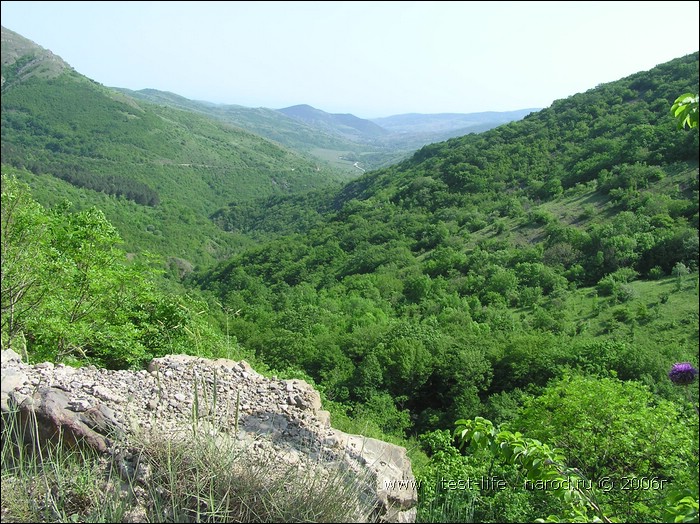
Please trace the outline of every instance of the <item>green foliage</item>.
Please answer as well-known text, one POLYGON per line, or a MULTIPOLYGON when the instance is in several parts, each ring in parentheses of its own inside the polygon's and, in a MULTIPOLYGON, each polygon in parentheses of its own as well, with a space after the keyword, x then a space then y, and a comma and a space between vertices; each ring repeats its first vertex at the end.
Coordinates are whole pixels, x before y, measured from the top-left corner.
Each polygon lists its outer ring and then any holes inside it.
POLYGON ((475 449, 486 450, 492 455, 522 470, 526 479, 525 483, 536 489, 549 490, 565 504, 565 513, 561 516, 550 515, 547 520, 574 522, 589 522, 594 518, 609 522, 596 502, 594 496, 586 489, 585 480, 577 471, 566 466, 563 462, 563 456, 559 451, 536 439, 525 437, 520 432, 498 431, 489 420, 478 417, 471 420, 462 419, 457 421, 454 435, 462 447, 468 445, 475 449))
MULTIPOLYGON (((364 131, 336 121, 322 122, 318 119, 306 120, 289 117, 283 111, 265 108, 250 108, 237 105, 222 105, 190 100, 172 93, 148 89, 137 91, 117 89, 135 99, 207 116, 213 119, 260 136, 285 147, 302 153, 320 163, 341 169, 352 178, 361 173, 354 164, 358 161, 363 169, 375 169, 401 160, 423 144, 431 142, 430 138, 439 136, 436 132, 425 137, 409 137, 403 136, 404 140, 393 139, 372 133, 376 128, 364 131)), ((318 110, 318 114, 332 120, 334 116, 318 110)), ((369 122, 357 119, 356 123, 365 124, 369 122)))
POLYGON ((679 486, 697 485, 697 457, 697 440, 692 438, 693 428, 697 427, 697 413, 683 412, 672 402, 653 398, 649 389, 634 381, 622 382, 615 378, 599 378, 573 374, 553 382, 540 395, 527 402, 520 416, 508 426, 525 431, 533 437, 551 442, 563 451, 569 465, 604 489, 598 497, 611 514, 628 521, 641 522, 659 520, 658 508, 663 507, 663 500, 670 490, 679 486), (628 479, 656 479, 646 487, 641 480, 635 484, 628 479))
POLYGON ((539 508, 547 501, 537 491, 526 488, 525 479, 515 465, 495 460, 485 450, 474 449, 465 454, 460 453, 450 432, 446 430, 438 430, 421 435, 420 441, 431 458, 429 464, 418 473, 420 505, 418 511, 417 521, 424 522, 531 522, 537 517, 539 508))
MULTIPOLYGON (((535 438, 527 437, 520 433, 497 428, 487 419, 477 417, 470 420, 457 420, 454 435, 461 447, 468 446, 472 452, 484 451, 494 459, 514 466, 522 472, 526 486, 533 490, 542 490, 558 498, 561 504, 559 512, 551 514, 545 519, 538 518, 538 522, 610 522, 620 518, 627 522, 646 522, 659 521, 690 522, 697 518, 697 462, 694 468, 695 493, 688 489, 666 489, 669 479, 663 476, 649 476, 644 470, 628 471, 628 476, 618 477, 614 475, 594 476, 587 469, 568 466, 563 452, 535 438)), ((627 446, 649 446, 649 441, 628 440, 610 427, 611 434, 606 442, 625 442, 627 446)), ((627 458, 624 451, 609 449, 606 444, 599 452, 611 463, 627 458)), ((541 434, 547 435, 555 431, 569 428, 570 419, 564 426, 547 425, 537 431, 541 434)), ((671 456, 663 454, 648 458, 648 462, 656 464, 655 459, 673 463, 671 456)), ((576 426, 570 434, 580 433, 582 440, 589 437, 582 426, 576 426)), ((592 445, 588 449, 578 448, 583 458, 589 459, 592 445)), ((436 463, 444 463, 443 451, 433 454, 436 463)), ((669 421, 655 426, 657 431, 669 428, 669 421)), ((687 472, 681 471, 678 478, 685 482, 692 481, 685 476, 687 472)), ((682 461, 672 466, 685 468, 688 462, 682 461)), ((574 424, 581 422, 581 417, 575 417, 574 424)), ((690 426, 685 426, 685 434, 689 435, 690 426)), ((433 443, 434 439, 430 437, 427 442, 433 443)))
POLYGON ((682 489, 674 492, 667 498, 664 510, 664 522, 686 523, 698 522, 699 513, 698 490, 682 489))
POLYGON ((437 430, 421 435, 420 441, 431 458, 430 466, 424 469, 417 478, 420 487, 419 498, 421 502, 418 512, 417 521, 422 522, 474 522, 476 490, 453 490, 445 489, 445 480, 466 479, 465 472, 469 466, 468 462, 452 444, 452 440, 449 430, 437 430))
POLYGON ((240 129, 194 112, 141 102, 92 82, 73 71, 67 70, 54 78, 35 76, 3 87, 2 106, 2 153, 3 173, 11 166, 22 172, 23 180, 30 184, 37 200, 48 207, 60 203, 63 195, 82 209, 97 205, 119 230, 131 251, 155 250, 166 259, 174 256, 200 263, 209 263, 230 250, 233 243, 215 227, 207 217, 223 205, 268 196, 325 187, 347 180, 348 176, 240 129))
POLYGON ((685 93, 676 98, 671 109, 671 112, 678 121, 678 127, 682 129, 687 126, 692 129, 698 127, 698 107, 700 98, 699 94, 685 93))
POLYGON ((141 367, 152 358, 166 353, 195 352, 204 356, 218 351, 220 340, 206 321, 206 304, 187 297, 173 296, 159 291, 154 283, 158 273, 149 259, 130 261, 119 247, 121 237, 100 211, 93 208, 72 214, 69 204, 46 211, 32 199, 29 188, 15 179, 3 176, 2 181, 2 338, 2 347, 16 347, 33 361, 47 360, 91 363, 114 368, 141 367))
POLYGON ((42 284, 51 276, 52 265, 49 260, 49 220, 40 205, 33 201, 29 190, 13 181, 15 180, 2 178, 1 227, 0 238, 2 249, 1 311, 2 346, 14 346, 16 338, 22 335, 22 318, 33 306, 42 302, 43 298, 42 284))
MULTIPOLYGON (((659 520, 665 493, 572 491, 559 482, 558 495, 524 486, 525 480, 598 479, 593 476, 656 476, 693 491, 687 414, 676 406, 680 395, 667 380, 668 362, 696 359, 698 342, 698 216, 697 133, 679 133, 668 106, 675 94, 696 88, 697 53, 571 97, 513 124, 427 146, 400 164, 366 174, 336 191, 327 184, 329 174, 252 136, 236 133, 199 115, 87 90, 74 78, 63 77, 48 85, 37 80, 3 98, 3 158, 16 165, 2 170, 32 184, 34 198, 53 207, 44 209, 16 182, 3 179, 2 345, 26 346, 31 358, 62 358, 119 367, 136 366, 163 352, 242 355, 280 374, 302 376, 317 385, 342 428, 395 440, 423 432, 432 457, 423 474, 421 517, 426 520, 529 521, 547 515, 579 520, 607 514, 638 520, 659 520), (504 426, 468 434, 475 445, 462 453, 434 429, 487 414, 504 426), (507 489, 487 483, 453 490, 440 479, 502 479, 507 489), (134 202, 151 188, 160 201, 152 207, 134 202), (74 116, 68 109, 84 98, 87 114, 74 116), (160 280, 155 268, 168 265, 174 280, 160 280), (118 196, 110 187, 127 187, 131 179, 135 194, 118 196), (166 258, 160 263, 145 258, 144 246, 166 258), (115 111, 122 116, 113 126, 103 124, 115 111), (566 465, 557 459, 555 445, 567 454, 566 465), (69 179, 101 191, 85 190, 65 181, 69 179), (183 277, 189 293, 172 281, 183 277), (66 197, 74 207, 60 207, 66 197)), ((669 506, 679 518, 692 518, 693 498, 669 492, 669 506)))
POLYGON ((698 183, 692 147, 677 149, 678 135, 663 102, 674 89, 697 82, 697 56, 692 56, 555 103, 553 107, 498 129, 425 147, 411 159, 390 168, 368 173, 333 194, 310 193, 301 198, 276 197, 255 203, 232 205, 217 212, 216 221, 228 230, 270 240, 238 254, 199 276, 198 283, 229 309, 242 312, 230 327, 240 343, 277 367, 302 367, 337 400, 360 406, 386 391, 412 416, 413 430, 422 431, 446 425, 451 418, 479 415, 488 396, 528 387, 543 387, 570 366, 605 374, 611 368, 628 378, 641 378, 651 385, 664 374, 663 354, 672 355, 674 346, 687 352, 696 336, 680 335, 681 323, 669 343, 661 342, 659 325, 671 312, 638 289, 651 270, 661 285, 679 261, 690 268, 697 258, 693 197, 698 183), (599 298, 581 298, 591 290, 577 287, 600 285, 599 298), (590 158, 601 164, 594 173, 584 173, 590 158), (614 188, 624 192, 624 202, 608 195, 614 188))

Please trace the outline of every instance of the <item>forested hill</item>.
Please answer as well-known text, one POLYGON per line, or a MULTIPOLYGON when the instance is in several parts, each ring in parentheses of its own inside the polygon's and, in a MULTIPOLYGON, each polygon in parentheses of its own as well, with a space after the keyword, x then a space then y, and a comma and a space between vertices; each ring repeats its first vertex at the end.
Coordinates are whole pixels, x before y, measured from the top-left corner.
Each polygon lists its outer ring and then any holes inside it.
MULTIPOLYGON (((276 142, 296 151, 313 154, 315 152, 334 151, 338 153, 354 151, 358 147, 356 143, 337 134, 328 134, 318 127, 313 127, 298 119, 288 116, 277 110, 262 107, 254 108, 237 105, 215 104, 208 102, 191 100, 173 93, 150 89, 136 91, 120 88, 114 88, 134 98, 168 106, 184 109, 212 117, 276 142)), ((319 152, 317 158, 324 157, 319 152)))
MULTIPOLYGON (((417 435, 433 460, 424 471, 419 514, 426 522, 528 522, 547 514, 555 521, 591 521, 591 513, 564 516, 546 491, 522 489, 524 470, 514 465, 516 448, 537 454, 542 442, 562 448, 567 465, 577 468, 577 479, 614 478, 618 487, 624 478, 663 478, 673 487, 640 491, 592 491, 602 515, 628 522, 664 522, 663 507, 686 512, 671 496, 687 493, 689 522, 697 505, 697 412, 688 406, 688 397, 697 407, 698 389, 674 387, 668 373, 674 363, 698 366, 698 129, 679 129, 669 110, 677 96, 698 90, 698 53, 570 97, 515 123, 425 147, 403 163, 359 177, 334 195, 320 192, 221 209, 214 218, 225 229, 274 239, 241 253, 198 277, 197 283, 226 309, 226 332, 274 369, 312 377, 337 412, 361 421, 360 432, 371 426, 387 433, 417 435), (441 490, 435 479, 481 479, 506 478, 504 489, 441 490), (457 419, 468 420, 464 435, 473 435, 472 449, 462 455, 450 444, 457 419)), ((550 474, 534 467, 534 476, 550 474)))
POLYGON ((361 138, 365 140, 384 136, 389 132, 372 121, 359 118, 351 114, 333 114, 325 112, 305 104, 278 109, 278 111, 288 116, 314 125, 322 129, 326 128, 331 133, 337 133, 346 136, 351 139, 361 138))
MULTIPOLYGON (((594 284, 605 274, 633 261, 644 276, 657 264, 668 274, 675 263, 692 255, 682 255, 660 231, 691 234, 697 227, 697 188, 698 132, 680 132, 668 109, 677 95, 698 87, 698 54, 693 54, 554 103, 550 107, 525 118, 478 135, 470 135, 427 146, 403 163, 367 174, 350 182, 335 197, 302 202, 281 198, 244 209, 239 205, 217 212, 217 221, 229 230, 300 231, 301 223, 314 223, 320 210, 332 211, 330 224, 357 220, 390 222, 397 213, 407 221, 390 228, 391 236, 406 235, 418 249, 430 251, 438 246, 461 249, 488 240, 523 245, 549 243, 570 251, 565 267, 580 267, 579 283, 594 284), (583 250, 577 244, 581 234, 631 214, 646 222, 627 226, 627 233, 656 232, 656 242, 621 243, 616 249, 594 242, 583 250), (304 219, 289 220, 290 213, 304 219)), ((358 229, 376 231, 372 226, 358 229)), ((625 229, 613 228, 619 235, 625 229)))
MULTIPOLYGON (((554 103, 549 108, 480 135, 471 135, 424 147, 408 161, 354 180, 336 195, 266 201, 267 210, 236 206, 218 213, 217 221, 231 231, 277 233, 281 238, 240 254, 201 277, 200 284, 232 311, 241 312, 229 326, 240 342, 277 368, 305 369, 341 403, 402 407, 412 427, 424 428, 484 412, 483 402, 495 394, 509 394, 516 388, 545 384, 563 366, 582 365, 661 386, 667 363, 697 355, 697 296, 679 295, 674 307, 663 296, 662 279, 698 269, 698 130, 679 130, 669 111, 676 96, 698 87, 698 54, 690 55, 554 103), (650 308, 658 306, 657 322, 674 310, 690 325, 654 325, 650 308), (639 352, 632 365, 629 351, 639 352)), ((385 425, 403 424, 402 419, 388 417, 385 425)))
POLYGON ((432 209, 444 207, 444 203, 462 205, 478 202, 480 212, 492 212, 495 208, 483 208, 484 200, 500 205, 508 198, 524 198, 533 202, 549 200, 577 184, 597 180, 607 188, 618 169, 625 165, 666 165, 678 161, 698 160, 697 134, 679 135, 668 109, 678 94, 698 89, 698 53, 660 65, 649 72, 641 72, 553 103, 550 107, 527 116, 523 119, 477 135, 470 135, 423 147, 410 159, 399 166, 376 172, 349 184, 339 202, 379 195, 392 199, 408 200, 401 205, 417 204, 420 198, 432 209), (420 190, 412 192, 410 184, 421 184, 420 190))
POLYGON ((211 261, 213 255, 225 252, 228 239, 210 223, 206 216, 226 203, 274 194, 317 188, 347 180, 348 175, 318 164, 267 140, 203 115, 140 101, 100 85, 81 75, 47 50, 3 27, 2 32, 2 166, 27 171, 20 175, 34 188, 35 195, 43 204, 53 204, 66 197, 79 206, 98 205, 119 229, 131 250, 154 249, 164 255, 181 257, 198 262, 211 261))

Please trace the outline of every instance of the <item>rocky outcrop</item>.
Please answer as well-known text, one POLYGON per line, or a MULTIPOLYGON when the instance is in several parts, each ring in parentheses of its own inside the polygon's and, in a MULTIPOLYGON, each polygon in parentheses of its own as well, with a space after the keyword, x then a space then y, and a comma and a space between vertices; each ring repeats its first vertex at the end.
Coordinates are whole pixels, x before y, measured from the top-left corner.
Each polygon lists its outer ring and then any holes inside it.
POLYGON ((56 55, 40 46, 34 42, 2 26, 0 30, 0 39, 1 43, 0 60, 3 67, 3 74, 0 79, 3 89, 7 89, 9 85, 21 82, 35 76, 46 78, 53 78, 68 70, 72 70, 72 67, 56 55), (4 75, 12 71, 9 79, 4 75))
POLYGON ((343 468, 352 473, 372 499, 369 513, 356 516, 358 521, 411 522, 415 521, 416 488, 410 462, 404 448, 371 438, 344 433, 331 427, 330 414, 322 409, 319 393, 303 380, 281 380, 265 377, 254 371, 245 361, 213 360, 183 355, 175 355, 154 359, 146 371, 113 371, 92 367, 76 368, 48 363, 26 365, 13 350, 2 351, 2 412, 18 411, 21 417, 34 417, 38 423, 40 439, 52 440, 60 434, 64 445, 87 445, 103 453, 121 453, 137 440, 151 436, 180 435, 192 430, 193 425, 235 439, 252 450, 272 456, 282 465, 305 464, 320 468, 343 468))

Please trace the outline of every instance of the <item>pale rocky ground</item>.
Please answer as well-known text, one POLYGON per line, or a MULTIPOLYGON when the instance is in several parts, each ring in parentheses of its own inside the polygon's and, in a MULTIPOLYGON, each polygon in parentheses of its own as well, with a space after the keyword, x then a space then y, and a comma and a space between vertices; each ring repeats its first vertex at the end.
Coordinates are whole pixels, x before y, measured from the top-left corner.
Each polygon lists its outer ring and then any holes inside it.
MULTIPOLYGON (((228 438, 249 457, 272 460, 286 470, 293 466, 301 471, 317 468, 330 475, 339 468, 354 475, 369 501, 370 514, 357 514, 357 521, 411 522, 415 520, 417 497, 414 477, 404 448, 371 438, 344 433, 331 427, 330 414, 322 409, 320 395, 304 381, 267 378, 254 371, 245 361, 211 360, 185 355, 173 355, 153 360, 147 371, 113 371, 93 367, 77 368, 49 363, 26 365, 12 349, 2 352, 2 412, 14 409, 35 413, 42 423, 44 439, 55 433, 60 426, 65 441, 81 440, 105 454, 120 455, 124 468, 135 467, 131 450, 139 440, 151 438, 180 438, 197 428, 217 438, 228 438)), ((148 482, 148 474, 144 472, 141 481, 148 482)))

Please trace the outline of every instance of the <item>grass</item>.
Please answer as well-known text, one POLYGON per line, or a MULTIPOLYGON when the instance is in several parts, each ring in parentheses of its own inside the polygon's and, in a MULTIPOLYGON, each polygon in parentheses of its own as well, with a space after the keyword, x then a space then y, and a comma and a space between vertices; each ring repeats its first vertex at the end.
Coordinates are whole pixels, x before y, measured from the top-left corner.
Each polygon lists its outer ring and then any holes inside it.
POLYGON ((37 434, 36 420, 30 420, 28 424, 24 423, 18 412, 3 413, 2 428, 2 445, 0 453, 2 468, 2 497, 1 510, 2 522, 121 522, 131 504, 128 498, 121 496, 118 487, 120 482, 111 474, 114 470, 103 458, 89 448, 70 448, 64 445, 63 439, 59 436, 58 441, 40 446, 32 436, 37 434))
MULTIPOLYGON (((538 204, 533 203, 519 216, 505 216, 498 219, 504 232, 508 235, 510 241, 517 246, 530 246, 546 239, 546 222, 534 219, 535 215, 548 216, 550 221, 568 227, 575 227, 585 232, 595 225, 607 223, 623 210, 623 206, 617 203, 608 195, 598 190, 595 180, 568 189, 557 198, 538 204)), ((687 164, 675 164, 668 167, 668 176, 647 188, 639 188, 640 195, 654 197, 663 196, 675 201, 681 196, 688 200, 692 200, 692 181, 698 165, 694 162, 687 164)), ((491 221, 486 227, 473 233, 473 244, 485 239, 498 237, 495 221, 491 221)), ((663 213, 665 203, 658 212, 663 213)))
POLYGON ((374 518, 374 493, 367 493, 367 483, 341 464, 315 462, 311 460, 283 461, 262 440, 242 441, 230 435, 216 431, 184 431, 180 434, 150 438, 137 438, 126 451, 103 457, 88 448, 68 449, 60 440, 54 445, 37 446, 35 420, 23 426, 17 411, 3 415, 2 438, 2 522, 347 522, 374 518))
POLYGON ((615 334, 633 336, 636 342, 655 343, 668 342, 669 336, 680 340, 688 337, 687 342, 694 346, 697 342, 698 299, 698 273, 694 272, 681 278, 669 277, 653 281, 633 281, 628 284, 629 296, 623 299, 613 296, 600 296, 596 288, 583 288, 572 293, 567 301, 566 308, 570 317, 585 322, 587 333, 597 336, 615 334), (637 329, 636 333, 629 331, 633 328, 637 329))

